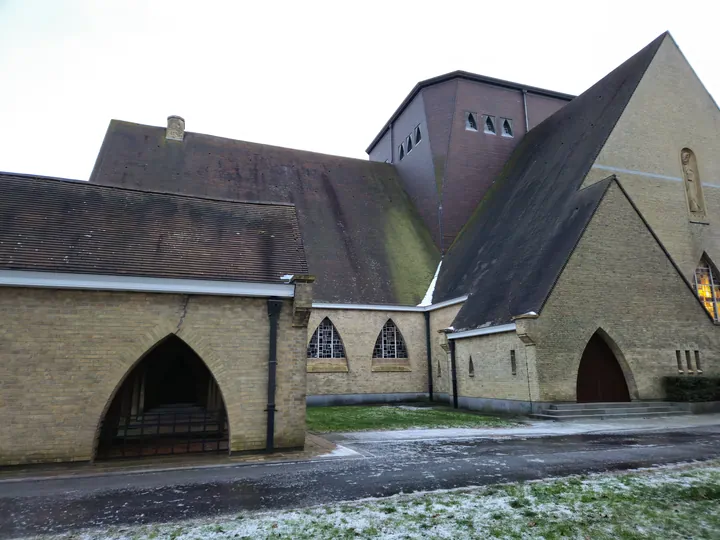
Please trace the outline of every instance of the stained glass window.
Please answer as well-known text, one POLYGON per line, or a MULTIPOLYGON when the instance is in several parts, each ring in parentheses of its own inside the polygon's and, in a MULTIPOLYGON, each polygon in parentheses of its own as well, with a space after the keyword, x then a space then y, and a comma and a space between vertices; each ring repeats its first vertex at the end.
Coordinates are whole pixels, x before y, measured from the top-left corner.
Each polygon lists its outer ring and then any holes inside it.
POLYGON ((308 358, 345 358, 345 353, 343 343, 337 330, 328 318, 325 317, 313 334, 309 344, 307 354, 308 358))
POLYGON ((408 358, 406 346, 403 338, 400 332, 395 325, 392 320, 388 320, 382 329, 377 339, 373 352, 373 358, 408 358))
POLYGON ((700 299, 708 311, 715 321, 720 321, 718 304, 720 301, 720 281, 715 271, 704 256, 695 272, 694 281, 695 289, 700 299))

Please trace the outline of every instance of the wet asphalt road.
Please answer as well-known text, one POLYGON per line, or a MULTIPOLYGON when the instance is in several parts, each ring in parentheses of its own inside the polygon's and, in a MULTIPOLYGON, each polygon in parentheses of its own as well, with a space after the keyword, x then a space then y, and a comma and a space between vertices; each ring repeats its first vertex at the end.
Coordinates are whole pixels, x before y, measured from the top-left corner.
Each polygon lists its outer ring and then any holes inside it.
POLYGON ((359 453, 355 456, 294 463, 243 465, 149 473, 0 483, 0 537, 8 538, 30 534, 61 532, 80 528, 170 521, 250 510, 289 508, 407 492, 421 491, 641 467, 720 457, 720 425, 701 428, 621 435, 577 435, 560 437, 496 440, 472 439, 351 443, 347 446, 359 453))

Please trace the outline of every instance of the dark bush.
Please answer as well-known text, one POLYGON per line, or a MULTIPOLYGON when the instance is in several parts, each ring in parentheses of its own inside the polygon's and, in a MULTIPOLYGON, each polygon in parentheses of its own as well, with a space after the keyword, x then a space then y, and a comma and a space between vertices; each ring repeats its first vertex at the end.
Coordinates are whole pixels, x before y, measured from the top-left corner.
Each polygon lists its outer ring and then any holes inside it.
POLYGON ((670 377, 664 377, 663 382, 667 401, 686 402, 703 402, 720 400, 720 378, 714 377, 690 376, 674 376, 670 377))

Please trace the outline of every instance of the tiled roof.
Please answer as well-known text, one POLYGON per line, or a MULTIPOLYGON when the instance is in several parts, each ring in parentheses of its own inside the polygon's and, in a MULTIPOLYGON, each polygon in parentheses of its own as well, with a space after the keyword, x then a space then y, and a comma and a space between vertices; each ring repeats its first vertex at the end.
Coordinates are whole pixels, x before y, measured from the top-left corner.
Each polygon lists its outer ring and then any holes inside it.
POLYGON ((307 274, 308 270, 295 211, 293 205, 247 203, 148 192, 95 185, 85 182, 0 173, 0 269, 93 274, 258 282, 278 282, 283 274, 307 274))

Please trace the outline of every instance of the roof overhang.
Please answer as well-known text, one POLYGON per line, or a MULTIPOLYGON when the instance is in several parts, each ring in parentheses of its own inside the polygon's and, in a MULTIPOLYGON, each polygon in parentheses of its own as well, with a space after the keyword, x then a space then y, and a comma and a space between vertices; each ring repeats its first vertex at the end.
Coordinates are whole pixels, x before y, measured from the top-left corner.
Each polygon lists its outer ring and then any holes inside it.
POLYGON ((351 304, 331 303, 313 302, 312 307, 316 309, 356 310, 383 311, 410 312, 423 312, 432 311, 446 307, 462 303, 467 300, 468 296, 466 295, 434 304, 425 306, 392 305, 378 304, 351 304))
POLYGON ((489 327, 474 329, 462 331, 447 333, 447 339, 449 340, 466 338, 485 335, 516 331, 516 323, 511 323, 507 324, 489 327))
POLYGON ((276 297, 289 298, 294 297, 295 285, 280 283, 248 282, 145 277, 139 276, 120 276, 87 274, 43 272, 19 270, 0 270, 0 287, 18 287, 110 291, 182 294, 195 294, 252 297, 276 297))

